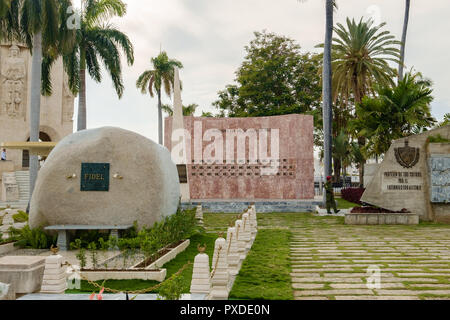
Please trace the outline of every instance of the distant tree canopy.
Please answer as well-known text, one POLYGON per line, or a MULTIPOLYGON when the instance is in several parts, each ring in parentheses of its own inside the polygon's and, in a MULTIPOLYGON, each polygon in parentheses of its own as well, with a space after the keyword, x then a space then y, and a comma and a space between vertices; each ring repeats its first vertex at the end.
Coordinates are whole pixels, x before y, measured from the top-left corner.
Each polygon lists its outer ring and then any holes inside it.
POLYGON ((222 116, 237 117, 249 117, 268 116, 321 111, 321 96, 322 92, 319 72, 321 61, 319 55, 300 52, 300 47, 292 39, 263 31, 264 32, 255 32, 255 39, 251 41, 250 45, 245 47, 247 54, 242 64, 236 73, 236 84, 230 85, 218 93, 219 99, 213 103, 222 116))
MULTIPOLYGON (((199 105, 194 103, 186 106, 184 105, 182 106, 183 116, 194 116, 194 115, 199 105)), ((162 106, 162 110, 168 114, 169 116, 173 116, 173 109, 171 105, 167 104, 163 104, 162 106)))
POLYGON ((441 126, 449 125, 450 123, 450 113, 448 113, 444 115, 444 120, 440 123, 440 127, 441 126))

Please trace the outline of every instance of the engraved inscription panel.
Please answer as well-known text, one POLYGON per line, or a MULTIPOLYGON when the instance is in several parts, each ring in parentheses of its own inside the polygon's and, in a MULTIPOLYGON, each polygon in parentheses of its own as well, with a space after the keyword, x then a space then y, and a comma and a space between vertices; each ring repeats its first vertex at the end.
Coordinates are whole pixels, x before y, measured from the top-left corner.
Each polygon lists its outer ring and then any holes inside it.
POLYGON ((105 192, 109 191, 110 163, 82 163, 81 172, 81 191, 101 191, 105 192))

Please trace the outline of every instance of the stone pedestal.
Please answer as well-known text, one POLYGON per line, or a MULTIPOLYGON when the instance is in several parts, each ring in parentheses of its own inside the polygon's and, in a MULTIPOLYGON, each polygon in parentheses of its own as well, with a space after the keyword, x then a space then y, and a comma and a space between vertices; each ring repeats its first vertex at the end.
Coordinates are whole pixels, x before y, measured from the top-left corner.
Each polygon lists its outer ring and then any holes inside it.
POLYGON ((197 219, 198 225, 202 227, 204 226, 203 215, 203 210, 201 205, 200 205, 196 207, 196 211, 195 218, 197 219))
POLYGON ((63 294, 67 288, 66 274, 63 266, 64 258, 60 255, 53 255, 47 257, 45 261, 45 267, 42 285, 41 289, 41 293, 54 294, 63 294))
POLYGON ((252 243, 255 240, 257 232, 257 218, 255 205, 252 205, 249 211, 249 215, 251 228, 251 233, 252 243))
POLYGON ((210 300, 228 300, 228 284, 229 278, 227 256, 226 240, 222 238, 217 238, 215 245, 215 249, 212 268, 213 268, 211 282, 211 291, 209 297, 210 300))
POLYGON ((14 222, 13 213, 11 212, 7 212, 3 217, 2 223, 6 226, 7 225, 12 225, 16 222, 14 222))
POLYGON ((235 223, 236 232, 237 248, 238 253, 240 258, 240 261, 243 261, 245 259, 246 255, 246 243, 243 239, 243 221, 241 220, 237 220, 235 223))
POLYGON ((1 194, 2 196, 2 201, 7 202, 19 201, 19 190, 15 174, 14 172, 11 173, 3 173, 2 180, 2 190, 1 194))
POLYGON ((245 248, 246 254, 250 249, 252 244, 251 239, 251 224, 249 219, 249 215, 248 213, 244 213, 242 217, 243 224, 242 233, 242 239, 245 243, 245 248))
POLYGON ((69 235, 67 231, 68 230, 58 230, 57 246, 61 251, 65 251, 69 250, 70 243, 69 242, 69 235))
POLYGON ((5 239, 9 238, 9 229, 14 226, 14 221, 13 217, 14 213, 13 210, 9 209, 5 209, 2 221, 2 225, 0 227, 0 231, 5 239))
POLYGON ((190 294, 209 294, 211 288, 210 269, 209 260, 209 256, 204 253, 199 253, 195 258, 194 263, 192 280, 190 290, 190 294))
POLYGON ((228 266, 229 272, 231 276, 236 275, 239 273, 239 268, 240 256, 238 252, 238 248, 236 236, 236 227, 232 227, 228 229, 227 240, 227 254, 228 266))
POLYGON ((40 290, 45 266, 45 257, 35 256, 6 256, 1 258, 0 259, 0 282, 11 284, 15 292, 21 294, 33 293, 40 290))

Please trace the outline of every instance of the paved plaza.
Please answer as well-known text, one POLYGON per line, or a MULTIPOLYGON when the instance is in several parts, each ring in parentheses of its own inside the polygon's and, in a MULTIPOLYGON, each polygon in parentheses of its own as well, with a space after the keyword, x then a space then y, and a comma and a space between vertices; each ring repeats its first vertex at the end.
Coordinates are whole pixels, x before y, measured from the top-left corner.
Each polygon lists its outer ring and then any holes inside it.
POLYGON ((295 298, 299 300, 324 299, 380 299, 384 300, 397 299, 410 300, 436 298, 450 299, 450 226, 440 225, 422 225, 413 227, 399 226, 345 226, 340 218, 304 218, 292 221, 291 230, 293 234, 291 242, 292 280, 295 298), (367 288, 368 280, 374 273, 368 271, 368 267, 378 267, 381 275, 380 287, 371 289, 367 288))
MULTIPOLYGON (((445 225, 421 223, 417 226, 345 226, 343 217, 323 217, 311 214, 285 213, 275 213, 271 214, 258 214, 259 229, 281 229, 290 233, 291 240, 290 249, 292 287, 294 291, 294 298, 298 300, 373 300, 377 299, 392 300, 450 299, 450 226, 445 225), (381 275, 379 288, 369 289, 366 281, 373 273, 368 271, 369 267, 379 268, 381 275)), ((219 224, 228 222, 234 215, 220 214, 208 214, 205 219, 208 231, 219 231, 219 224)))

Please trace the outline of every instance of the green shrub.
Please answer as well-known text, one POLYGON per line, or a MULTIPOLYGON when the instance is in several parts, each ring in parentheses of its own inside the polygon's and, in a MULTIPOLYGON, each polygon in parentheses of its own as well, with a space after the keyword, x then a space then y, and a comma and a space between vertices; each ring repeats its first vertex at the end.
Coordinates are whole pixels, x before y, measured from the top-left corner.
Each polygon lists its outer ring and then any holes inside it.
POLYGON ((173 277, 163 282, 159 289, 158 295, 164 300, 180 300, 181 297, 183 292, 183 280, 180 274, 175 274, 173 277))
POLYGON ((434 136, 429 136, 427 140, 428 143, 450 143, 450 140, 443 137, 439 134, 434 136))
POLYGON ((178 210, 176 214, 165 218, 163 221, 155 223, 152 228, 143 227, 139 232, 137 223, 129 230, 123 233, 121 238, 110 237, 106 242, 101 234, 95 231, 83 232, 77 232, 75 242, 72 242, 70 246, 72 250, 88 249, 91 254, 91 260, 96 261, 97 248, 103 251, 119 248, 122 253, 123 265, 125 269, 128 259, 135 256, 138 249, 142 251, 147 259, 152 257, 161 249, 168 245, 177 243, 183 240, 190 238, 192 235, 201 231, 198 227, 195 217, 195 209, 191 210, 178 210))
POLYGON ((28 222, 29 217, 27 213, 23 211, 18 211, 18 213, 14 215, 13 214, 13 218, 15 222, 16 223, 21 223, 28 222))
POLYGON ((49 249, 52 245, 56 245, 57 236, 51 236, 45 233, 42 228, 31 229, 28 225, 23 228, 19 230, 20 229, 11 228, 11 234, 12 238, 17 239, 15 246, 18 246, 22 248, 43 249, 49 249))

